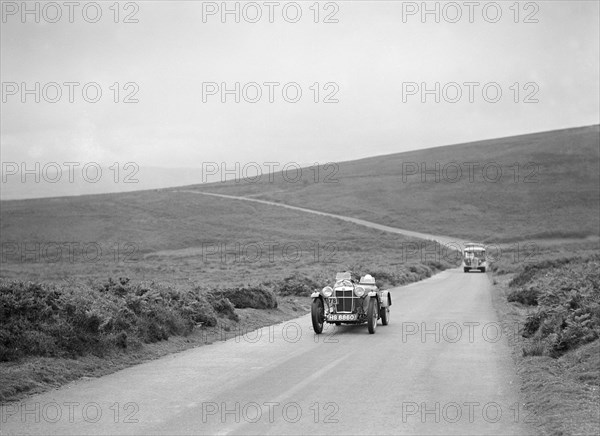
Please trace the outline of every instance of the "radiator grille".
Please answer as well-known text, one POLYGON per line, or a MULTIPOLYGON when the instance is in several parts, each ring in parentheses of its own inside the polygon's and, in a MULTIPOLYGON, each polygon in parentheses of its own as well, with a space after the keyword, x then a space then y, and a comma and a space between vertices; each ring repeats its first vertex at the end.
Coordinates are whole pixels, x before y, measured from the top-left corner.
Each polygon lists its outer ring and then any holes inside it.
POLYGON ((354 295, 352 290, 336 290, 335 297, 336 295, 337 303, 336 308, 338 312, 353 312, 353 301, 354 295))

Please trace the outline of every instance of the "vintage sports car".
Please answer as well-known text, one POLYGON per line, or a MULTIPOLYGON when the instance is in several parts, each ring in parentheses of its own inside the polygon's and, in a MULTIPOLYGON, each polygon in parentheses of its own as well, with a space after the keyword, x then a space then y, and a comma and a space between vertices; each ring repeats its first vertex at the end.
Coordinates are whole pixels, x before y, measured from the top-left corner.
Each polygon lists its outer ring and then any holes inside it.
POLYGON ((463 252, 463 257, 462 264, 464 272, 466 273, 472 270, 478 270, 485 273, 488 263, 486 257, 486 250, 484 245, 472 243, 467 243, 463 252))
POLYGON ((335 283, 332 287, 328 286, 319 291, 313 292, 311 296, 313 300, 311 309, 312 323, 315 333, 322 334, 324 323, 345 324, 361 324, 366 322, 370 334, 375 333, 378 319, 382 320, 382 325, 388 325, 390 317, 391 296, 388 291, 378 289, 374 278, 368 274, 359 279, 353 277, 351 272, 336 273, 335 283))

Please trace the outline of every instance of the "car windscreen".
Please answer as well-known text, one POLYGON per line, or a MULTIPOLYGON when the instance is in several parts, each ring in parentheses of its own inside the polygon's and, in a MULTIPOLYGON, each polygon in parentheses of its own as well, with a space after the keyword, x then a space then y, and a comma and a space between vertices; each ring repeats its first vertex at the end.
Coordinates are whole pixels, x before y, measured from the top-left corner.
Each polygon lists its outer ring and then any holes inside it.
POLYGON ((484 258, 485 256, 485 250, 466 250, 464 253, 464 257, 467 258, 477 257, 478 258, 484 258))
POLYGON ((351 273, 349 272, 338 272, 336 275, 336 279, 335 277, 336 282, 342 280, 351 280, 351 273))

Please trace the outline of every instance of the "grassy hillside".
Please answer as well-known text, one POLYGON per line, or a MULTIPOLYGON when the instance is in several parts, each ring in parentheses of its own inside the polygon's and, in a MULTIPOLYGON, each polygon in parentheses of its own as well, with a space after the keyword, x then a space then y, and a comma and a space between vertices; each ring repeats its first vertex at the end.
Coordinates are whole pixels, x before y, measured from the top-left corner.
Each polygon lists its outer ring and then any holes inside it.
POLYGON ((403 257, 403 249, 410 240, 403 237, 361 227, 330 218, 314 216, 281 208, 250 204, 191 194, 162 191, 145 192, 2 202, 0 217, 1 242, 0 277, 31 280, 106 279, 110 277, 127 277, 133 280, 155 280, 181 284, 196 282, 206 286, 257 283, 270 279, 282 279, 293 274, 306 274, 326 281, 337 271, 351 267, 392 272, 409 262, 420 263, 420 253, 403 257))
POLYGON ((591 126, 433 148, 340 163, 338 167, 319 167, 318 177, 314 169, 304 169, 299 181, 293 181, 297 174, 292 170, 286 173, 276 172, 271 182, 266 174, 257 182, 242 181, 193 186, 198 190, 233 195, 249 196, 356 217, 406 229, 495 242, 536 238, 580 237, 598 234, 600 225, 600 126, 591 126), (433 171, 425 174, 421 169, 433 171))

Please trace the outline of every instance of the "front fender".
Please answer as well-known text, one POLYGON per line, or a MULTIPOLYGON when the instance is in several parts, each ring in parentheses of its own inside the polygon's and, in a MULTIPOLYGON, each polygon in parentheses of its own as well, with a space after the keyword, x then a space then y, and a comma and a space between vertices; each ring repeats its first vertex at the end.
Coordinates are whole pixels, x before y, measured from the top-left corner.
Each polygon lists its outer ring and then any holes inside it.
POLYGON ((320 292, 315 292, 311 294, 311 296, 313 303, 316 299, 320 299, 322 301, 322 305, 325 313, 329 313, 330 311, 330 306, 329 301, 326 297, 325 299, 320 292))
POLYGON ((360 299, 361 306, 362 308, 362 312, 366 314, 367 311, 370 298, 367 295, 360 299))
POLYGON ((382 291, 381 294, 380 298, 380 302, 382 307, 387 307, 391 306, 392 303, 391 298, 391 293, 390 295, 389 291, 382 291))

